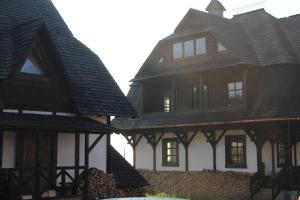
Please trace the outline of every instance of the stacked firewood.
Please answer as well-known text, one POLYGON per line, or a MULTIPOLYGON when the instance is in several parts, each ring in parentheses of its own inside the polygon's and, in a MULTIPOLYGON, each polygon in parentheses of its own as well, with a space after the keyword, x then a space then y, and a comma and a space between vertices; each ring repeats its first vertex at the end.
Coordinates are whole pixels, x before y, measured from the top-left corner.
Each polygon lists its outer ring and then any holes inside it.
POLYGON ((98 199, 117 197, 124 197, 125 193, 121 190, 116 188, 116 186, 113 180, 113 178, 111 174, 104 173, 103 171, 95 169, 96 168, 91 168, 89 171, 89 197, 93 199, 100 198, 98 199))

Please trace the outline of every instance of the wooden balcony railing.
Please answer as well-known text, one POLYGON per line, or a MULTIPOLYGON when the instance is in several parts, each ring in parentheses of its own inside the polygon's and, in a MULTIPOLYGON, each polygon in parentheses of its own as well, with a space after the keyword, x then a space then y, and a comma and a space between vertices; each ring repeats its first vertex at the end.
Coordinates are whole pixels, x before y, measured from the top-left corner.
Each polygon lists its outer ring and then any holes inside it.
POLYGON ((55 191, 55 197, 66 197, 76 195, 81 195, 84 191, 85 180, 84 178, 86 174, 84 170, 85 168, 84 166, 76 167, 70 166, 60 167, 51 168, 41 167, 40 169, 32 168, 24 168, 20 169, 10 168, 0 169, 0 200, 11 200, 20 199, 22 195, 31 196, 31 198, 36 200, 41 199, 44 193, 51 190, 55 191), (75 177, 76 171, 81 171, 81 174, 79 176, 75 177))

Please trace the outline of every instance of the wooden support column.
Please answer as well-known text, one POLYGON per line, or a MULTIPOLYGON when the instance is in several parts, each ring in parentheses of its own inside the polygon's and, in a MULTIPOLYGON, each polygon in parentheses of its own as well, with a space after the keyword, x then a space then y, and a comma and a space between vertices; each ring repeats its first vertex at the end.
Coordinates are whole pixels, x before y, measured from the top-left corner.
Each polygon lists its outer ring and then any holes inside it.
POLYGON ((288 119, 287 124, 287 138, 288 142, 287 140, 288 148, 288 179, 289 187, 293 186, 292 185, 292 156, 291 141, 291 131, 290 122, 288 119))
POLYGON ((88 178, 89 162, 89 135, 88 133, 84 133, 85 135, 85 152, 84 150, 85 156, 84 168, 85 170, 85 177, 84 177, 85 179, 84 184, 85 182, 84 187, 84 199, 87 200, 88 198, 89 182, 88 178))
POLYGON ((174 111, 172 112, 176 111, 177 107, 176 109, 176 100, 177 102, 176 97, 176 85, 175 80, 172 80, 171 85, 171 111, 174 111))
POLYGON ((217 145, 221 139, 225 134, 227 130, 223 130, 222 132, 219 136, 218 138, 216 135, 216 131, 214 130, 212 131, 204 131, 204 132, 202 131, 207 139, 207 143, 208 142, 211 144, 213 152, 213 170, 215 171, 217 170, 216 159, 216 147, 217 145))
POLYGON ((272 162, 272 173, 274 176, 276 172, 275 169, 275 151, 274 153, 275 149, 274 151, 275 145, 274 146, 275 142, 276 141, 271 141, 271 148, 272 162))
POLYGON ((147 140, 147 144, 148 143, 152 146, 153 152, 153 171, 156 171, 156 147, 159 142, 163 136, 165 134, 163 133, 162 132, 158 138, 157 140, 156 138, 156 134, 154 133, 148 133, 144 134, 144 135, 147 140))
POLYGON ((40 162, 40 158, 39 154, 40 150, 40 133, 36 133, 35 136, 36 142, 35 140, 36 146, 36 163, 35 163, 36 165, 35 176, 36 174, 35 179, 35 199, 39 199, 40 191, 40 185, 41 187, 40 181, 41 169, 40 162))
POLYGON ((0 130, 0 170, 2 168, 3 156, 3 132, 4 131, 0 130))
MULTIPOLYGON (((110 173, 111 171, 110 161, 109 152, 109 148, 108 148, 111 144, 111 133, 108 133, 107 136, 107 144, 106 159, 106 169, 107 173, 110 173)), ((110 116, 108 116, 106 117, 107 121, 107 126, 110 126, 111 125, 111 121, 110 116)))
POLYGON ((75 178, 76 180, 79 176, 79 170, 80 154, 80 135, 77 131, 77 133, 75 133, 75 156, 74 154, 75 158, 75 178))
POLYGON ((204 97, 203 93, 204 95, 203 86, 203 78, 202 74, 200 74, 199 81, 199 109, 203 109, 204 105, 204 97))
POLYGON ((191 137, 192 138, 188 138, 188 133, 176 132, 175 131, 175 135, 176 135, 179 142, 182 143, 183 146, 185 150, 185 171, 189 171, 189 148, 188 150, 189 145, 192 141, 196 135, 197 131, 195 131, 191 137))
POLYGON ((295 142, 294 147, 294 166, 297 166, 297 142, 295 142))

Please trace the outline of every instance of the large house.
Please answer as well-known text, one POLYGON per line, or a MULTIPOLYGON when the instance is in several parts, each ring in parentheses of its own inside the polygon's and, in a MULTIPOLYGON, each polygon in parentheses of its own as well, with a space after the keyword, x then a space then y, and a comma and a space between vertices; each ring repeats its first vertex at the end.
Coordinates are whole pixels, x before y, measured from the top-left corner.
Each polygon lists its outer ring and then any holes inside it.
POLYGON ((138 169, 145 169, 157 171, 200 171, 204 169, 253 173, 253 177, 273 176, 273 199, 283 187, 299 187, 299 183, 297 178, 300 152, 299 140, 300 110, 300 95, 299 91, 300 77, 300 15, 278 19, 262 9, 236 15, 230 19, 223 17, 224 7, 218 0, 212 0, 206 9, 208 12, 190 9, 175 29, 174 33, 159 41, 134 78, 127 97, 138 112, 139 118, 132 119, 120 117, 113 121, 113 125, 125 136, 133 148, 134 152, 134 166, 138 169), (286 179, 288 184, 283 184, 286 179))
POLYGON ((109 134, 113 132, 114 128, 110 126, 110 116, 135 117, 136 113, 97 55, 74 37, 53 5, 50 0, 2 0, 0 8, 0 199, 26 199, 55 198, 73 195, 84 195, 87 200, 88 185, 88 169, 93 168, 114 174, 115 182, 121 187, 133 187, 145 185, 144 179, 137 173, 131 169, 125 161, 115 161, 121 158, 109 144, 110 140, 109 134))

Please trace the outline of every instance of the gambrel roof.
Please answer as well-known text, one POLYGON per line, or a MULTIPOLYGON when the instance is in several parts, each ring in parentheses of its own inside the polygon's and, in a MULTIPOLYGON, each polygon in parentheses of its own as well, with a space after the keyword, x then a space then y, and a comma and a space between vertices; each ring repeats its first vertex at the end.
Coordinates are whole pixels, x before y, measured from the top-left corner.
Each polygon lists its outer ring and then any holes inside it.
POLYGON ((278 19, 268 13, 263 9, 261 9, 246 13, 237 15, 230 19, 225 18, 194 9, 190 9, 171 35, 165 38, 159 42, 132 81, 153 78, 160 76, 179 74, 195 71, 211 69, 212 67, 217 68, 229 67, 233 65, 242 64, 260 65, 265 66, 287 63, 296 64, 300 64, 300 45, 296 42, 300 39, 299 32, 299 15, 293 16, 286 18, 278 19), (171 41, 183 37, 197 34, 206 33, 214 37, 227 47, 236 59, 235 62, 221 64, 212 62, 196 66, 192 65, 179 68, 170 67, 166 66, 162 67, 157 67, 157 62, 166 45, 171 41))
POLYGON ((71 97, 80 115, 101 115, 122 116, 135 117, 136 113, 125 97, 116 83, 98 56, 87 47, 75 38, 50 0, 2 0, 0 10, 0 80, 7 79, 13 72, 17 64, 19 64, 32 44, 35 36, 40 34, 43 29, 47 34, 47 38, 54 47, 53 51, 57 54, 58 64, 62 69, 63 75, 70 89, 71 97))
POLYGON ((138 119, 117 118, 113 121, 113 125, 119 129, 128 130, 133 130, 146 128, 182 126, 192 124, 213 123, 271 119, 290 118, 299 118, 300 114, 300 95, 298 88, 300 84, 300 80, 299 76, 300 72, 300 15, 291 16, 286 18, 277 19, 262 9, 234 16, 232 19, 228 19, 193 9, 190 9, 171 35, 161 40, 156 46, 139 71, 134 78, 129 92, 127 96, 129 100, 135 108, 141 115, 138 119), (251 69, 258 70, 257 76, 259 85, 253 104, 249 104, 246 108, 239 110, 222 111, 214 112, 193 110, 176 112, 162 113, 142 113, 143 107, 143 82, 151 79, 156 80, 178 77, 185 74, 190 74, 194 72, 206 71, 224 68, 231 68, 234 66, 245 67, 251 69), (157 61, 166 47, 181 38, 195 35, 201 33, 206 33, 211 35, 223 44, 235 58, 227 62, 212 59, 208 62, 204 63, 181 63, 171 62, 158 65, 157 61))

